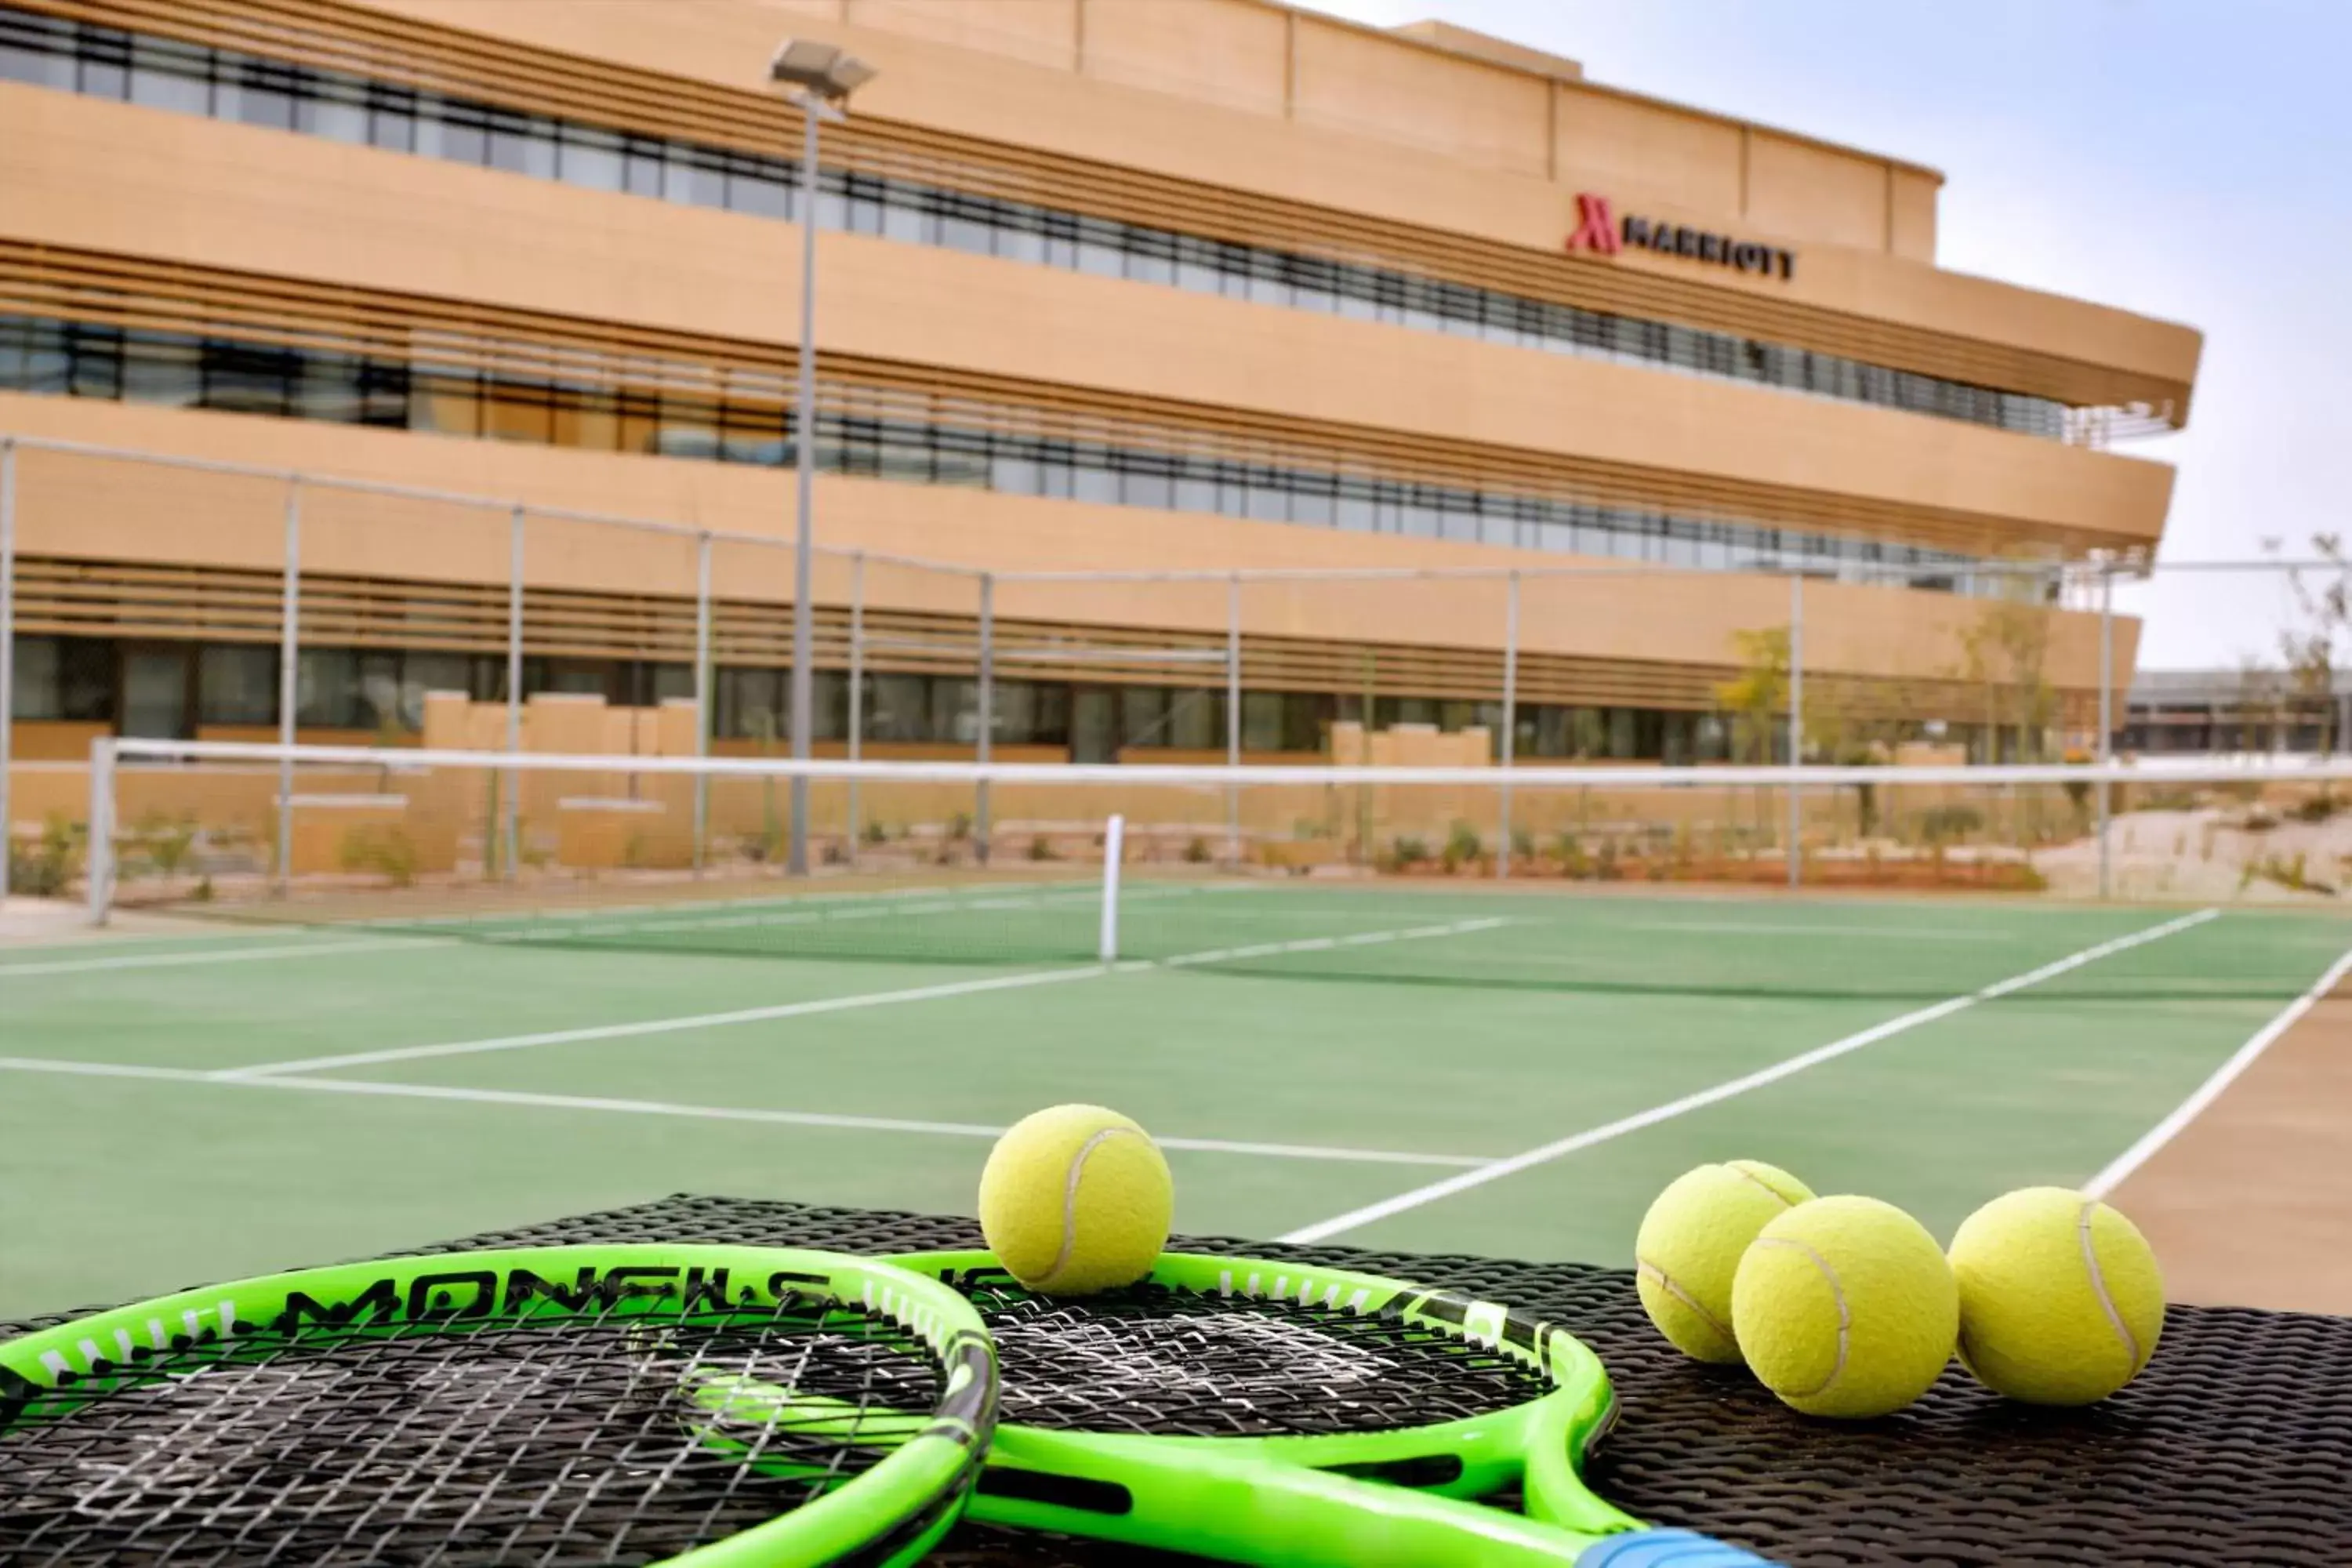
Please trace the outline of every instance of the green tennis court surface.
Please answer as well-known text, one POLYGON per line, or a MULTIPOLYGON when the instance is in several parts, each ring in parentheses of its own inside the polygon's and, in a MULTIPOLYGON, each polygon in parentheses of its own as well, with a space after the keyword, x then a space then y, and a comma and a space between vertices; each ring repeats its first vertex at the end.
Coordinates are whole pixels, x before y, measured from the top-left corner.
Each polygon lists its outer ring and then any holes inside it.
POLYGON ((1099 894, 1083 883, 1029 881, 570 912, 404 910, 361 924, 204 926, 192 934, 0 949, 0 1317, 147 1293, 199 1279, 392 1247, 687 1189, 928 1211, 965 1211, 992 1131, 1045 1102, 1094 1099, 1129 1110, 1171 1145, 1181 1229, 1250 1236, 1337 1235, 1366 1245, 1623 1263, 1639 1213, 1664 1181, 1694 1162, 1749 1152, 1796 1168, 1821 1190, 1864 1190, 1908 1206, 1939 1232, 1993 1193, 2032 1181, 2083 1182, 2139 1137, 2352 946, 2352 926, 2322 914, 2073 908, 1961 900, 1784 900, 1200 880, 1137 883, 1122 897, 1117 963, 1097 963, 1099 894))

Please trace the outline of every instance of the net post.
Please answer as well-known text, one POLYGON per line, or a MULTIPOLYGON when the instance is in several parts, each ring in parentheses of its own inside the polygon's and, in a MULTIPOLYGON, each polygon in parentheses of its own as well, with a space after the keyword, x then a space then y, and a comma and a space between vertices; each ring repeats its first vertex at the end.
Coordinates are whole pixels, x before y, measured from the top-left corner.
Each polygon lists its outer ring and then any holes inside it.
POLYGON ((1802 804, 1794 772, 1802 765, 1804 578, 1801 573, 1790 574, 1790 618, 1789 640, 1789 713, 1788 725, 1789 765, 1791 771, 1788 786, 1787 884, 1792 889, 1801 885, 1801 841, 1802 804))
POLYGON ((1098 939, 1098 959, 1105 964, 1115 963, 1118 955, 1118 912, 1123 855, 1124 816, 1116 813, 1108 819, 1105 836, 1104 868, 1098 939))
POLYGON ((297 740, 301 577, 301 480, 297 475, 288 479, 284 509, 284 551, 279 662, 278 739, 287 751, 279 759, 277 802, 275 885, 279 898, 289 895, 294 809, 294 762, 290 752, 297 740))
POLYGON ((1499 752, 1501 773, 1498 818, 1499 840, 1496 866, 1498 881, 1509 878, 1513 839, 1511 771, 1516 763, 1516 709, 1521 584, 1519 570, 1514 568, 1507 574, 1506 609, 1501 729, 1499 752))
MULTIPOLYGON (((865 577, 866 558, 863 549, 853 553, 851 572, 848 668, 846 756, 853 763, 862 760, 865 577)), ((847 861, 854 867, 856 863, 863 829, 859 782, 854 774, 847 780, 847 861)))
POLYGON ((2100 574, 2100 599, 2098 725, 2095 755, 2100 773, 2096 787, 2098 898, 2104 902, 2111 897, 2111 861, 2109 839, 2111 820, 2111 785, 2108 772, 2112 758, 2113 710, 2113 563, 2103 557, 2098 563, 2100 574))
POLYGON ((5 904, 9 892, 14 845, 11 787, 13 759, 14 655, 16 444, 13 437, 0 437, 0 904, 5 904))
MULTIPOLYGON (((984 766, 992 761, 994 636, 993 605, 994 574, 983 572, 979 580, 976 760, 984 766)), ((975 855, 983 868, 989 863, 991 840, 991 793, 989 781, 983 776, 975 784, 975 855)))
POLYGON ((115 742, 111 736, 101 736, 91 742, 88 838, 86 859, 86 890, 90 925, 104 926, 110 919, 114 879, 112 823, 114 813, 115 776, 115 742))
MULTIPOLYGON (((1242 762, 1242 671, 1241 668, 1242 578, 1237 571, 1229 576, 1227 599, 1226 673, 1226 759, 1228 767, 1238 770, 1242 762)), ((1241 859, 1240 790, 1237 774, 1229 779, 1226 789, 1227 858, 1229 865, 1238 866, 1241 859)))
MULTIPOLYGON (((697 561, 694 689, 696 713, 695 754, 698 761, 708 759, 712 729, 711 682, 711 593, 712 536, 706 530, 697 539, 697 561)), ((709 808, 709 773, 698 770, 694 778, 692 872, 698 879, 706 869, 709 808)))
MULTIPOLYGON (((526 508, 516 504, 509 510, 509 572, 507 642, 505 751, 511 756, 520 750, 522 707, 526 508)), ((519 876, 520 826, 519 795, 520 774, 511 766, 504 771, 503 784, 499 793, 499 820, 496 826, 500 879, 511 881, 519 876)))

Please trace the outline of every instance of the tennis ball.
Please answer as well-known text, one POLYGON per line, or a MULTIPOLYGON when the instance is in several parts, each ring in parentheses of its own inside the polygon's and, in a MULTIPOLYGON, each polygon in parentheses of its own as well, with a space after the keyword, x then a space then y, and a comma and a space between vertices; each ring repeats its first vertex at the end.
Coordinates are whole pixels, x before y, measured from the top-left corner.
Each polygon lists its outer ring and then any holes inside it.
POLYGON ((1835 1195, 1801 1204, 1766 1225, 1739 1260, 1732 1290, 1732 1319, 1738 1344, 1759 1378, 1785 1403, 1804 1414, 1853 1419, 1884 1415, 1912 1403, 1934 1383, 1954 1352, 1958 1324, 1958 1292, 1950 1265, 1927 1231, 1904 1211, 1874 1199, 1835 1195))
POLYGON ((1135 1121, 1097 1105, 1066 1104, 1037 1111, 1017 1122, 1000 1138, 983 1168, 979 1189, 979 1216, 989 1246, 1007 1270, 1031 1289, 1059 1295, 1085 1295, 1133 1282, 1149 1271, 1165 1245, 1173 1209, 1171 1176, 1160 1149, 1135 1121))
POLYGON ((2076 1405, 2095 1402, 2121 1389, 2148 1363, 2162 1328, 2164 1303, 2162 1279, 2149 1245, 2135 1226, 2116 1209, 2075 1191, 2038 1186, 2012 1192, 1984 1205, 1959 1226, 1949 1253, 1960 1300, 1959 1352, 1965 1366, 1985 1386, 2015 1399, 2039 1405, 2076 1405))
POLYGON ((1670 1184, 1646 1211, 1637 1234, 1635 1251, 1639 1296, 1651 1321, 1672 1344, 1691 1357, 1709 1363, 1736 1363, 1742 1360, 1731 1323, 1732 1283, 1742 1254, 1768 1222, 1815 1195, 1805 1184, 1784 1171, 1760 1162, 1737 1161, 1699 1166, 1670 1184))

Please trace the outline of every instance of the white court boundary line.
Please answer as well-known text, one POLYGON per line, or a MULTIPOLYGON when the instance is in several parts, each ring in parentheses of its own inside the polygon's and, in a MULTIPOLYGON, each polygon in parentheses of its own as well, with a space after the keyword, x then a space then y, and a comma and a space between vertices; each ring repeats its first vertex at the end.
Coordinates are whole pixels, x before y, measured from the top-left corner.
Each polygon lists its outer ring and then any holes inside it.
POLYGON ((280 959, 323 957, 397 950, 426 950, 457 945, 460 938, 420 936, 338 942, 328 940, 199 952, 131 953, 110 957, 0 965, 0 983, 16 976, 35 976, 149 968, 181 967, 280 959))
POLYGON ((1732 1079, 1405 1193, 1286 1233, 1276 1239, 1291 1244, 1318 1241, 1465 1191, 1738 1096, 1988 1001, 2018 992, 2122 951, 2174 935, 2216 918, 2221 910, 2210 908, 2083 950, 2037 968, 1902 1016, 1732 1079))
POLYGON ((2088 1181, 2082 1189, 2090 1197, 2103 1198, 2126 1180, 2199 1117, 2271 1047, 2352 973, 2352 950, 2340 955, 2313 984, 2253 1035, 2208 1077, 2182 1103, 2088 1181))
MULTIPOLYGON (((338 1079, 224 1076, 194 1069, 24 1058, 0 1058, 0 1071, 185 1083, 240 1089, 258 1089, 765 1124, 986 1139, 1001 1137, 1005 1128, 982 1124, 705 1105, 690 1103, 338 1079)), ((1431 1166, 1476 1167, 1486 1163, 1482 1156, 1173 1136, 1155 1139, 1163 1148, 1215 1153, 1315 1161, 1431 1166)))
POLYGON ((397 1047, 217 1069, 203 1076, 217 1079, 276 1078, 341 1068, 714 1028, 1098 978, 1108 974, 1192 966, 1282 953, 1456 935, 1507 924, 1505 918, 1493 917, 1436 925, 1207 951, 1160 960, 1137 960, 990 976, 883 992, 858 993, 747 1009, 429 1045, 397 1047))
MULTIPOLYGON (((405 922, 390 920, 349 922, 341 931, 404 931, 410 933, 341 942, 333 929, 320 928, 308 940, 188 952, 138 952, 21 963, 0 963, 0 979, 149 968, 178 967, 394 951, 427 951, 457 945, 554 947, 580 938, 793 925, 929 914, 982 912, 1090 903, 1101 897, 1099 888, 1080 884, 1066 892, 956 899, 935 888, 914 893, 825 895, 799 900, 747 900, 727 904, 669 906, 679 914, 722 907, 735 911, 685 919, 611 921, 609 910, 551 918, 535 912, 512 916, 518 929, 482 935, 439 934, 468 923, 499 923, 492 915, 475 915, 405 922)), ((125 940, 230 942, 258 940, 250 933, 199 933, 125 940)), ((1150 901, 1213 890, 1207 888, 1135 891, 1130 901, 1150 901)), ((86 941, 14 951, 89 951, 94 944, 86 941)), ((825 953, 778 953, 778 959, 824 959, 825 953)), ((911 954, 905 962, 918 965, 925 960, 911 954)), ((1057 884, 1021 884, 1034 889, 1057 884)), ((631 906, 641 912, 659 906, 631 906)))

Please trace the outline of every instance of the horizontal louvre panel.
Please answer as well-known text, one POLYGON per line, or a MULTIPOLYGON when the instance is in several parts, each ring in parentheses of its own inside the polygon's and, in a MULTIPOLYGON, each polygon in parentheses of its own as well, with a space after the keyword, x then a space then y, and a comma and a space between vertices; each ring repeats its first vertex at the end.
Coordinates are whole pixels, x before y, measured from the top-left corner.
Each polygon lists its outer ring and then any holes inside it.
MULTIPOLYGON (((2074 552, 2133 541, 2000 518, 1620 463, 1077 388, 1031 380, 832 353, 823 361, 820 405, 838 416, 959 427, 1554 499, 1674 514, 1843 532, 1992 557, 2028 541, 2074 552)), ((664 393, 781 411, 797 355, 791 347, 595 322, 572 318, 0 239, 0 312, 202 335, 405 362, 425 369, 561 384, 599 393, 664 393)))
MULTIPOLYGON (((16 617, 19 633, 275 643, 278 637, 281 582, 275 573, 20 558, 16 617)), ((305 574, 300 633, 306 646, 500 654, 506 650, 508 604, 503 586, 436 584, 305 574)), ((1259 636, 1244 631, 1241 674, 1244 689, 1499 700, 1504 668, 1500 649, 1423 647, 1259 636)), ((1000 618, 994 627, 997 679, 1223 688, 1223 634, 1095 626, 1000 618), (1211 655, 1194 661, 1104 658, 1111 649, 1211 655)), ((694 658, 694 603, 684 597, 608 595, 532 587, 525 593, 524 647, 530 655, 688 663, 694 658)), ((1587 658, 1522 651, 1516 678, 1521 703, 1715 710, 1717 689, 1738 674, 1729 666, 1587 658)), ((866 607, 863 667, 876 673, 976 674, 981 648, 976 618, 866 607)), ((1867 718, 1937 711, 1958 720, 1983 703, 1983 689, 1956 679, 1880 682, 1812 674, 1806 679, 1809 710, 1867 718)), ((784 668, 791 662, 790 606, 713 600, 712 658, 720 665, 784 668)), ((841 670, 850 664, 850 613, 845 605, 816 605, 814 651, 819 667, 841 670)), ((2091 697, 2068 692, 2070 713, 2091 697)))
MULTIPOLYGON (((1709 329, 2085 407, 2147 406, 2176 428, 2187 419, 2188 384, 2034 351, 1529 248, 862 116, 827 132, 830 165, 1343 262, 1378 265, 1549 302, 1709 329)), ((510 44, 496 38, 318 0, 16 0, 54 15, 222 47, 533 113, 774 156, 798 147, 797 115, 782 102, 756 93, 510 44)))

